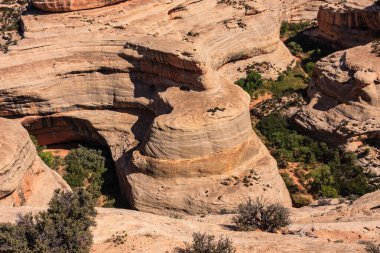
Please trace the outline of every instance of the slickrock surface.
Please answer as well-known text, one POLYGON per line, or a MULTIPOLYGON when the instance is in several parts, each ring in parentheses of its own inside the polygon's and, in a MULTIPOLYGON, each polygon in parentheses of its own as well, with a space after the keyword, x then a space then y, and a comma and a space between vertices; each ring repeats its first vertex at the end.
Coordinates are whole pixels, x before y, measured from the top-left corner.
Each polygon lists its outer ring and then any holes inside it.
POLYGON ((42 10, 44 10, 50 12, 58 12, 73 11, 87 9, 97 8, 113 4, 124 1, 125 0, 32 0, 32 4, 36 7, 42 10))
POLYGON ((338 47, 348 48, 369 43, 374 40, 380 30, 380 5, 374 0, 348 0, 338 4, 332 4, 322 5, 318 14, 318 30, 314 36, 319 37, 324 41, 327 41, 338 47))
MULTIPOLYGON (((176 248, 184 248, 185 243, 191 243, 193 232, 205 232, 217 236, 228 236, 236 247, 238 253, 260 253, 264 252, 277 253, 287 252, 291 253, 300 252, 332 252, 336 253, 345 252, 366 252, 363 245, 357 242, 362 241, 370 241, 379 243, 380 233, 380 226, 379 191, 364 196, 350 205, 346 204, 336 204, 325 206, 306 207, 299 209, 292 209, 292 216, 293 224, 284 230, 289 234, 274 234, 256 231, 248 232, 238 232, 231 229, 232 224, 231 219, 234 215, 208 215, 204 217, 194 216, 185 216, 173 218, 127 210, 98 208, 97 226, 94 230, 94 241, 93 252, 138 252, 157 253, 172 252, 176 248), (112 242, 112 236, 125 236, 125 243, 117 245, 112 242)), ((0 208, 0 222, 15 220, 17 213, 35 212, 42 209, 24 207, 19 208, 0 208)))
POLYGON ((380 57, 374 52, 371 44, 337 52, 324 58, 316 64, 312 79, 308 89, 308 94, 312 101, 297 114, 295 120, 297 124, 319 138, 336 144, 359 140, 374 139, 380 138, 380 88, 379 84, 380 70, 380 57))
POLYGON ((1 125, 0 137, 0 206, 17 206, 22 205, 37 206, 46 205, 50 200, 55 189, 69 189, 69 187, 63 179, 55 172, 47 167, 38 156, 35 148, 27 132, 21 125, 6 119, 0 118, 0 127, 1 125))
MULTIPOLYGON (((134 207, 140 210, 159 213, 182 212, 192 213, 219 212, 221 208, 231 209, 248 197, 262 196, 289 206, 290 200, 286 187, 278 173, 276 163, 252 130, 249 115, 249 96, 222 74, 234 70, 221 69, 227 64, 261 57, 261 61, 284 67, 294 60, 285 50, 279 36, 281 10, 273 7, 277 1, 246 1, 250 7, 237 3, 210 1, 180 1, 132 0, 112 6, 90 10, 56 14, 23 16, 24 39, 7 54, 0 56, 0 116, 20 117, 38 115, 52 115, 58 118, 55 122, 61 124, 91 129, 93 139, 83 130, 65 132, 61 127, 57 131, 65 134, 54 138, 60 139, 84 137, 110 146, 124 192, 134 207), (67 115, 65 122, 59 120, 60 115, 67 115), (140 110, 135 115, 130 110, 140 110), (272 55, 283 55, 279 59, 272 55)), ((38 129, 38 121, 35 126, 45 141, 49 139, 47 133, 38 129)))
POLYGON ((318 11, 320 7, 320 6, 324 5, 328 3, 338 3, 342 1, 340 0, 283 0, 284 8, 284 20, 288 21, 289 22, 298 22, 314 20, 317 18, 318 11))

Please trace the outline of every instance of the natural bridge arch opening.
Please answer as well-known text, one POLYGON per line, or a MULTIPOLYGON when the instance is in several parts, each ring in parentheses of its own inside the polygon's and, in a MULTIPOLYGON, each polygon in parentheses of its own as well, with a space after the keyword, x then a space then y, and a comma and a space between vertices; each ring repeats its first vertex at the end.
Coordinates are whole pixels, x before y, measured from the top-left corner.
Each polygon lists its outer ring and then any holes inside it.
MULTIPOLYGON (((101 174, 102 182, 100 191, 101 193, 100 197, 97 197, 97 205, 105 207, 130 208, 128 201, 121 194, 117 172, 110 148, 103 136, 101 136, 91 123, 86 120, 65 116, 35 117, 27 118, 22 121, 22 125, 26 128, 30 135, 34 137, 38 144, 45 147, 42 152, 52 154, 55 159, 59 159, 59 165, 53 168, 66 179, 66 157, 71 153, 80 148, 91 151, 95 154, 99 149, 101 157, 104 158, 106 170, 101 174)), ((89 187, 90 182, 85 182, 85 187, 89 187)))

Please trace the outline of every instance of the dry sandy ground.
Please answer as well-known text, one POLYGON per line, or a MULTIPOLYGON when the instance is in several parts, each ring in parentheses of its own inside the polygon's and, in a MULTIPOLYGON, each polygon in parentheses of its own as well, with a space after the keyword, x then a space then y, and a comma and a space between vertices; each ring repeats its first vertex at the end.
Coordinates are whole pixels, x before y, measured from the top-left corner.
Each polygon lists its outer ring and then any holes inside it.
MULTIPOLYGON (((292 219, 294 223, 288 227, 288 235, 267 233, 258 231, 248 232, 238 232, 233 230, 231 221, 232 215, 208 215, 204 217, 196 216, 186 216, 174 218, 129 210, 98 208, 97 226, 94 230, 94 246, 92 252, 96 253, 111 252, 142 252, 146 253, 175 252, 180 248, 184 248, 186 243, 191 242, 193 232, 206 232, 217 236, 227 236, 233 241, 238 253, 256 253, 263 252, 267 253, 288 252, 366 252, 362 244, 358 244, 359 240, 376 241, 380 244, 380 212, 377 208, 369 211, 353 211, 346 205, 336 205, 317 207, 309 207, 292 210, 292 219), (112 241, 117 235, 122 238, 123 243, 118 245, 112 241)), ((15 220, 17 213, 22 212, 36 211, 40 209, 27 207, 15 208, 0 208, 0 222, 15 220)))

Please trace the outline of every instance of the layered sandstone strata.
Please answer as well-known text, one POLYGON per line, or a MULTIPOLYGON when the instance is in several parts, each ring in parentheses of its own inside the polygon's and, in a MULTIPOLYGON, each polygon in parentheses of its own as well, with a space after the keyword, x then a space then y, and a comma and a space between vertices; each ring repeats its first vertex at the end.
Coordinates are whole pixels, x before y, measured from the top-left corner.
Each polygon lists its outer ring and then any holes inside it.
MULTIPOLYGON (((216 1, 143 1, 133 0, 110 7, 70 13, 23 17, 24 39, 7 54, 0 57, 0 117, 18 117, 41 115, 42 119, 24 119, 23 124, 49 143, 47 130, 63 133, 54 137, 58 141, 67 138, 86 138, 109 146, 113 154, 123 192, 134 207, 140 210, 163 213, 178 212, 196 213, 207 212, 219 212, 221 208, 231 209, 248 197, 261 196, 290 206, 290 199, 286 188, 278 173, 276 163, 252 130, 249 115, 249 96, 224 76, 225 65, 260 57, 262 61, 285 67, 293 60, 279 39, 281 11, 271 8, 276 1, 249 1, 249 9, 245 5, 216 1), (272 55, 283 55, 280 60, 272 55)), ((230 72, 237 71, 232 64, 230 72)))
POLYGON ((324 41, 328 41, 338 47, 348 48, 369 43, 375 39, 380 29, 380 5, 374 0, 350 0, 335 4, 322 5, 318 13, 318 30, 316 36, 321 38, 324 41))
POLYGON ((75 11, 79 10, 97 8, 113 4, 124 1, 125 0, 32 0, 32 4, 36 7, 42 10, 50 12, 58 12, 75 11))
POLYGON ((298 113, 295 118, 296 123, 304 129, 324 140, 330 142, 337 144, 355 140, 377 139, 380 138, 380 59, 374 49, 376 44, 370 43, 371 44, 337 52, 324 58, 316 64, 312 79, 308 89, 308 93, 312 101, 298 113))
POLYGON ((19 124, 0 117, 0 127, 1 125, 0 137, 0 206, 17 206, 21 205, 38 206, 45 205, 50 201, 55 189, 59 189, 70 190, 69 186, 64 181, 57 173, 47 167, 38 156, 34 145, 30 139, 27 131, 19 124))
POLYGON ((288 21, 289 22, 298 22, 315 20, 317 17, 318 11, 320 7, 320 6, 324 5, 328 3, 332 3, 332 4, 341 2, 341 0, 283 0, 284 10, 283 8, 284 16, 284 20, 288 21))

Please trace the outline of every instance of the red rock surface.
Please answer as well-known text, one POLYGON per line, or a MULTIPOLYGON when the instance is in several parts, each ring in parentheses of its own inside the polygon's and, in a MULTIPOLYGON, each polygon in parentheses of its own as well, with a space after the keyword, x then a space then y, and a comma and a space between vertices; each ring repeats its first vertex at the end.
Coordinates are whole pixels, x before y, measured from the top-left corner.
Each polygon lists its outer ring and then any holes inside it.
POLYGON ((80 10, 97 8, 113 4, 124 1, 125 0, 33 0, 32 2, 34 6, 42 10, 50 12, 60 12, 75 11, 80 10))

